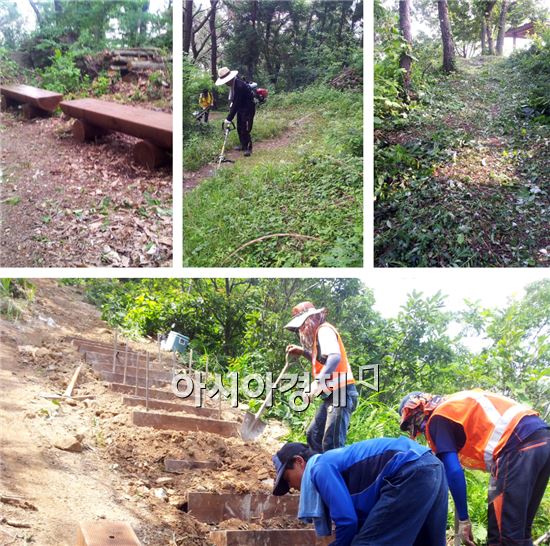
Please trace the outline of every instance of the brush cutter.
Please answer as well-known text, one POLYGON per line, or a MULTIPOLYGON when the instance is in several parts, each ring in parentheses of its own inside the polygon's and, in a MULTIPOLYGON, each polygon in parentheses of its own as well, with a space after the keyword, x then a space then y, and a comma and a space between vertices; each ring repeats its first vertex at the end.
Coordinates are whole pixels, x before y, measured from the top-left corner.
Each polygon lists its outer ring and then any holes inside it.
POLYGON ((236 128, 233 122, 231 122, 228 125, 224 120, 222 123, 222 129, 224 132, 224 140, 223 144, 218 160, 218 168, 225 162, 234 163, 234 161, 229 159, 225 158, 225 151, 228 137, 230 132, 236 128))
POLYGON ((257 413, 246 412, 244 417, 240 432, 241 438, 245 441, 254 440, 260 436, 266 427, 266 423, 265 423, 259 419, 272 399, 273 391, 278 385, 281 379, 289 367, 289 354, 287 353, 285 357, 285 365, 282 370, 269 393, 257 413))
POLYGON ((211 107, 207 107, 199 111, 196 111, 192 114, 196 121, 201 122, 205 120, 205 118, 206 114, 210 111, 211 107))

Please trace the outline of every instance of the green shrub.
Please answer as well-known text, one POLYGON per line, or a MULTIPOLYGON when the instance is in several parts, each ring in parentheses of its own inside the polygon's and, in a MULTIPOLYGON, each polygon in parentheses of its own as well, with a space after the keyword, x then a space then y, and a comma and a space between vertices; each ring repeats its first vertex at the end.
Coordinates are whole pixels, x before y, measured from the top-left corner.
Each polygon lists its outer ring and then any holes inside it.
POLYGON ((544 116, 550 117, 550 29, 547 29, 535 36, 533 45, 529 49, 515 53, 510 57, 509 61, 513 67, 523 72, 527 96, 528 105, 537 113, 544 116))
POLYGON ((27 280, 23 279, 2 278, 0 281, 0 314, 11 320, 16 320, 20 317, 28 303, 34 299, 35 288, 33 284, 27 280))
POLYGON ((21 71, 18 64, 10 58, 8 50, 4 48, 0 47, 0 81, 4 82, 8 82, 13 81, 17 79, 21 71))
POLYGON ((82 77, 81 73, 75 63, 74 53, 68 52, 63 54, 60 49, 56 49, 53 57, 51 59, 53 64, 38 72, 41 79, 41 87, 64 94, 73 93, 79 91, 83 86, 87 86, 89 82, 88 76, 82 77))
POLYGON ((109 77, 105 73, 102 73, 92 82, 91 87, 92 93, 96 96, 101 96, 108 93, 110 87, 111 81, 109 77))

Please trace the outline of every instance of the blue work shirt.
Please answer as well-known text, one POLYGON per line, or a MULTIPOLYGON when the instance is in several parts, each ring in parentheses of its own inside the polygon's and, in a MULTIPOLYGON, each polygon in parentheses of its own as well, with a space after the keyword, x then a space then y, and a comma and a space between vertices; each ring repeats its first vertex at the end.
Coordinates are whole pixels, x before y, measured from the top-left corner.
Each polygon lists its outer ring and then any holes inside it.
POLYGON ((383 479, 393 477, 404 464, 415 460, 431 450, 405 437, 384 438, 362 441, 346 447, 331 450, 320 455, 311 467, 311 478, 329 512, 330 516, 336 527, 336 535, 335 546, 346 546, 350 544, 379 498, 383 479))

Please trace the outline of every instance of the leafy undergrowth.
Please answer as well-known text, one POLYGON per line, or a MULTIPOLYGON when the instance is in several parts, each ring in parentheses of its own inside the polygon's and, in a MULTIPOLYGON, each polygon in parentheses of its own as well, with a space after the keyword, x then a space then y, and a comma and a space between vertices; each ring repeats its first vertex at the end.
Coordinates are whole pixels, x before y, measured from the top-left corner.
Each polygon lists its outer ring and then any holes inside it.
MULTIPOLYGON (((283 126, 289 126, 299 113, 302 121, 293 137, 273 141, 273 145, 255 152, 250 160, 240 160, 233 166, 224 168, 186 195, 184 202, 184 265, 197 267, 214 266, 241 267, 291 267, 296 266, 353 267, 362 265, 362 102, 360 94, 336 92, 321 86, 301 92, 278 96, 272 106, 277 115, 273 119, 283 126)), ((254 127, 253 138, 263 134, 260 117, 254 127)))
POLYGON ((525 105, 529 91, 529 80, 516 69, 515 60, 477 58, 461 62, 458 73, 442 78, 421 97, 421 101, 407 116, 381 124, 375 134, 375 248, 376 264, 380 266, 541 266, 549 264, 549 240, 547 222, 550 205, 550 187, 548 183, 549 146, 550 132, 548 117, 525 105))

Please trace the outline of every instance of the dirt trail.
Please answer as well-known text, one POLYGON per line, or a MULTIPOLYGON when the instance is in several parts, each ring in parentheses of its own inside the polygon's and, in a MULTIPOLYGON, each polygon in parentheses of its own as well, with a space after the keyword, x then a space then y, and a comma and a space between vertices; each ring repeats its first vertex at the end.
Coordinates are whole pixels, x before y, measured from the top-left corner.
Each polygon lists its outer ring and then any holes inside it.
MULTIPOLYGON (((397 128, 374 132, 380 151, 389 146, 402 147, 393 154, 403 153, 415 167, 403 167, 403 183, 411 184, 410 179, 416 184, 411 197, 405 193, 389 201, 379 200, 375 212, 375 246, 376 264, 386 266, 446 266, 504 267, 547 266, 550 261, 550 244, 546 220, 550 203, 550 189, 547 176, 550 153, 548 125, 530 121, 535 112, 525 106, 525 82, 502 59, 480 57, 460 61, 459 71, 440 82, 431 92, 429 108, 419 109, 414 122, 401 129, 397 128), (412 178, 419 173, 418 181, 412 178)), ((392 175, 399 181, 400 173, 392 175)))
POLYGON ((170 265, 172 240, 171 195, 172 181, 171 168, 167 167, 151 172, 134 164, 132 158, 132 146, 137 139, 118 133, 106 136, 95 143, 82 144, 73 141, 70 130, 72 122, 59 117, 39 118, 29 121, 20 120, 14 110, 0 115, 2 147, 0 154, 3 182, 0 187, 0 213, 2 220, 0 235, 0 265, 6 267, 75 267, 90 266, 133 267, 170 265))
MULTIPOLYGON (((208 531, 218 528, 300 527, 295 518, 277 518, 273 521, 247 522, 232 519, 216 525, 206 525, 183 511, 187 491, 228 492, 270 492, 273 477, 271 457, 285 431, 272 426, 270 439, 248 444, 237 438, 226 438, 202 432, 186 433, 135 427, 131 423, 131 408, 122 404, 121 395, 114 393, 86 364, 73 395, 90 397, 61 402, 57 405, 39 395, 46 393, 60 393, 65 389, 76 367, 85 361, 65 336, 82 336, 112 344, 112 333, 101 320, 97 309, 86 302, 79 288, 59 286, 55 280, 32 280, 37 289, 35 299, 16 322, 0 319, 1 353, 0 379, 3 395, 0 405, 1 441, 0 523, 0 544, 52 546, 74 545, 78 522, 87 520, 118 519, 130 523, 144 546, 207 546, 208 531), (191 470, 175 475, 164 472, 163 459, 167 457, 215 461, 218 468, 191 470), (79 452, 62 451, 53 445, 68 436, 80 438, 83 449, 79 452), (22 528, 12 526, 21 523, 29 526, 22 528)), ((134 350, 149 350, 154 356, 157 345, 151 343, 129 343, 134 350)))
MULTIPOLYGON (((253 155, 249 158, 244 157, 242 152, 231 149, 226 149, 225 157, 235 162, 256 163, 260 162, 264 156, 263 152, 267 152, 287 147, 305 131, 303 122, 312 115, 311 114, 291 122, 287 130, 280 135, 270 140, 264 140, 253 144, 253 155)), ((191 191, 205 180, 214 176, 218 168, 217 162, 204 165, 196 171, 188 172, 183 172, 183 193, 191 191)), ((219 168, 230 168, 232 164, 226 163, 219 168)), ((220 138, 220 150, 223 141, 220 138)))

